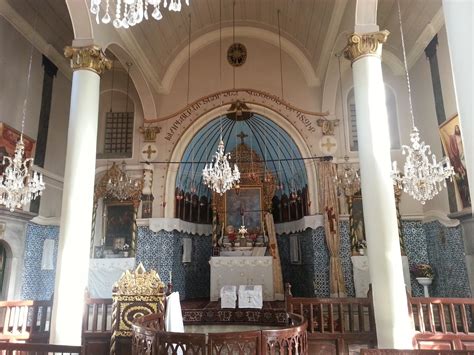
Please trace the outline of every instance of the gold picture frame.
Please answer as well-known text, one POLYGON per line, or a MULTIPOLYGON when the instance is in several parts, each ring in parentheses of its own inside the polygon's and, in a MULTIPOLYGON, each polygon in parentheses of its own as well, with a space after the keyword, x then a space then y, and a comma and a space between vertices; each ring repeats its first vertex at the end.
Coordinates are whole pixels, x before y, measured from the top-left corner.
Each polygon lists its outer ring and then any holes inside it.
POLYGON ((471 198, 469 192, 469 185, 464 154, 464 145, 462 139, 461 128, 458 114, 455 114, 445 122, 439 126, 439 132, 443 147, 447 157, 449 157, 450 162, 453 167, 455 172, 454 181, 454 185, 456 204, 456 211, 450 211, 453 212, 459 212, 468 210, 472 207, 471 198))

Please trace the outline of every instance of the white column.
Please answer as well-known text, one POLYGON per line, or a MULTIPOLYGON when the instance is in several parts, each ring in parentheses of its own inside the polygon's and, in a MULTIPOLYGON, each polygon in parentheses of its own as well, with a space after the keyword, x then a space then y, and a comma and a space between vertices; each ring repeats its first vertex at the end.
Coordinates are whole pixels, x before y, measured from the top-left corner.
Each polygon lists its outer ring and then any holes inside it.
POLYGON ((352 65, 355 101, 356 105, 362 192, 368 256, 373 295, 378 344, 378 348, 412 349, 412 327, 409 319, 400 250, 393 184, 390 175, 391 167, 390 144, 383 78, 381 64, 381 48, 388 35, 387 31, 360 35, 356 34, 350 36, 344 55, 352 61, 352 65))
POLYGON ((100 78, 99 73, 108 65, 99 48, 94 46, 81 48, 66 48, 65 56, 70 58, 74 70, 72 84, 70 111, 62 205, 58 257, 56 271, 54 301, 53 305, 50 342, 54 344, 73 345, 80 345, 84 299, 84 294, 88 279, 90 242, 96 158, 96 148, 100 86, 100 78))
POLYGON ((472 37, 474 33, 474 1, 470 0, 443 0, 443 9, 450 53, 451 65, 453 73, 456 98, 464 147, 464 151, 469 183, 469 190, 471 198, 471 204, 474 197, 474 128, 473 107, 474 73, 473 69, 474 57, 474 49, 472 37))

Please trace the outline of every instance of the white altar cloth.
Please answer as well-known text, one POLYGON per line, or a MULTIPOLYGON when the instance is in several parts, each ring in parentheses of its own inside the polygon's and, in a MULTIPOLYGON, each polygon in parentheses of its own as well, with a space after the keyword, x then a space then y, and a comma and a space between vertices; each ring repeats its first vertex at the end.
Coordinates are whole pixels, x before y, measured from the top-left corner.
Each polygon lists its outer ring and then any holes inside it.
POLYGON ((102 258, 98 259, 90 259, 89 274, 89 281, 88 285, 89 291, 90 298, 112 298, 112 288, 114 283, 120 278, 124 271, 136 268, 135 267, 135 258, 102 258))
POLYGON ((273 256, 258 257, 254 256, 241 256, 239 257, 211 257, 209 262, 211 270, 210 295, 211 301, 218 301, 221 288, 226 285, 262 285, 263 301, 274 301, 273 274, 273 256))
POLYGON ((221 304, 221 308, 236 308, 237 294, 237 287, 234 285, 227 285, 222 287, 220 292, 221 304))
MULTIPOLYGON (((368 257, 365 255, 353 256, 352 257, 354 284, 355 289, 356 297, 360 297, 365 298, 369 289, 370 279, 368 257)), ((403 270, 405 285, 409 293, 411 293, 411 288, 409 267, 408 260, 407 256, 402 256, 402 260, 403 270)))
POLYGON ((255 308, 260 309, 263 307, 262 292, 262 285, 240 285, 238 293, 238 300, 239 308, 255 308))

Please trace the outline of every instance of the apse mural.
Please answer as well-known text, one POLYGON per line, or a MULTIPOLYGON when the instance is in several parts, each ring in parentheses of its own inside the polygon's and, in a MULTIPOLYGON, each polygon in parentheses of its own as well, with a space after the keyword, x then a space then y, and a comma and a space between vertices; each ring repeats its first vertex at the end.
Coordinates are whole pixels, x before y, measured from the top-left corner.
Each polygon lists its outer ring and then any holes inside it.
MULTIPOLYGON (((265 170, 274 176, 277 186, 272 209, 276 223, 302 218, 307 213, 309 202, 307 196, 307 176, 306 172, 307 164, 314 164, 313 160, 304 160, 293 139, 278 125, 264 116, 253 113, 248 113, 242 117, 227 115, 214 119, 196 133, 184 153, 178 171, 176 182, 176 193, 175 216, 181 219, 197 223, 212 223, 212 217, 211 192, 202 180, 202 171, 206 163, 211 162, 222 133, 226 153, 232 151, 241 144, 245 144, 258 155, 259 161, 264 163, 265 170)), ((240 161, 234 161, 238 166, 240 161)))

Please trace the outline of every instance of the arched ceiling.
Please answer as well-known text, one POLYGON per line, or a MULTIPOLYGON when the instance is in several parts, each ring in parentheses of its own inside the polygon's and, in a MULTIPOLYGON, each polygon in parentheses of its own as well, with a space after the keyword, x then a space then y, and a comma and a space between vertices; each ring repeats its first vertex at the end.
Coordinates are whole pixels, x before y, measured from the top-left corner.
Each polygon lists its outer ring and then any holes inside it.
POLYGON ((306 164, 313 164, 313 160, 303 160, 300 152, 295 143, 288 133, 275 123, 262 115, 251 113, 248 119, 240 121, 224 116, 212 120, 196 133, 186 149, 181 160, 176 180, 176 185, 180 190, 189 191, 192 185, 196 188, 198 195, 210 195, 210 190, 202 183, 202 170, 207 162, 211 162, 220 139, 221 125, 222 123, 222 137, 225 144, 225 152, 231 152, 242 143, 241 136, 245 144, 256 153, 264 163, 265 167, 276 179, 282 185, 277 194, 289 194, 290 190, 300 190, 307 185, 306 164))
MULTIPOLYGON (((254 27, 277 33, 277 9, 281 10, 280 21, 283 36, 302 51, 314 68, 317 77, 323 81, 330 54, 344 45, 344 40, 337 36, 343 31, 353 31, 355 0, 236 0, 235 13, 236 25, 254 27)), ((150 77, 162 79, 176 56, 187 45, 187 29, 188 13, 192 13, 193 25, 193 40, 219 27, 219 0, 191 0, 189 8, 185 5, 183 0, 183 10, 179 13, 164 11, 162 21, 148 20, 128 30, 124 44, 126 51, 136 54, 137 58, 146 58, 150 65, 137 65, 155 72, 143 74, 150 77)), ((22 18, 39 33, 46 42, 58 53, 62 53, 64 46, 71 44, 73 37, 72 24, 81 21, 71 21, 65 0, 0 0, 0 13, 9 12, 8 17, 9 22, 15 22, 15 16, 22 18)), ((439 29, 443 22, 441 7, 441 0, 400 0, 402 9, 402 17, 405 29, 408 58, 411 65, 418 58, 427 42, 439 29)), ((378 23, 381 29, 388 29, 391 33, 385 48, 401 59, 401 53, 396 0, 379 0, 378 11, 378 23)), ((223 27, 232 26, 232 0, 222 0, 223 27)), ((81 0, 84 6, 89 7, 90 0, 81 0)), ((94 31, 100 30, 100 26, 111 26, 110 24, 96 26, 94 31)), ((89 11, 84 11, 75 16, 82 16, 89 11)))

